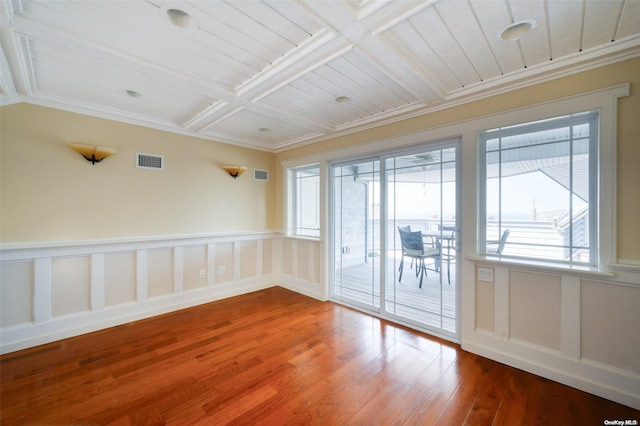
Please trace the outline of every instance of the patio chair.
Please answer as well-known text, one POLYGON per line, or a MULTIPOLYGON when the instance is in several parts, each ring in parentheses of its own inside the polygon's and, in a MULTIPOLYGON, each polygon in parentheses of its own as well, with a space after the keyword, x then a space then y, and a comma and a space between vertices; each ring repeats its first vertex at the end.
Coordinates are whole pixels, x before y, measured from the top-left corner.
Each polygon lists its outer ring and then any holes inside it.
POLYGON ((510 230, 508 229, 503 232, 503 233, 500 239, 498 240, 487 241, 487 248, 486 253, 488 254, 501 255, 504 249, 504 247, 510 234, 510 230))
MULTIPOLYGON (((411 232, 410 224, 406 226, 398 226, 399 233, 400 232, 411 232)), ((410 268, 414 267, 413 266, 413 258, 410 265, 410 268)), ((402 265, 402 261, 401 264, 398 270, 400 272, 402 265)), ((403 252, 404 254, 404 250, 403 248, 403 252)))
POLYGON ((408 257, 416 261, 416 278, 420 273, 420 281, 419 288, 422 288, 423 277, 427 274, 426 269, 426 260, 430 258, 435 260, 436 268, 439 261, 440 254, 440 250, 435 248, 424 248, 422 231, 408 232, 399 229, 402 246, 402 257, 399 269, 399 282, 401 282, 404 262, 404 258, 408 257))
POLYGON ((456 255, 455 244, 455 233, 456 231, 455 226, 438 225, 438 229, 441 233, 442 237, 437 239, 437 248, 441 250, 440 257, 440 262, 446 261, 447 265, 447 269, 448 281, 449 285, 451 284, 450 275, 450 263, 455 260, 456 255))

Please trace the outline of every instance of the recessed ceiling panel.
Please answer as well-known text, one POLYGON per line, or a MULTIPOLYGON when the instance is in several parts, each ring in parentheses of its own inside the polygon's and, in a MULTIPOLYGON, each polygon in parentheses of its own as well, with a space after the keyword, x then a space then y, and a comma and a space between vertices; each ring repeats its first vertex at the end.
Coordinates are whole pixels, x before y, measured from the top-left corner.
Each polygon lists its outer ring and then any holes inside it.
POLYGON ((249 145, 260 146, 265 147, 277 145, 291 141, 297 141, 317 134, 313 130, 295 125, 289 122, 251 111, 252 110, 242 109, 236 113, 204 129, 202 132, 213 136, 221 134, 228 134, 249 145))
MULTIPOLYGON (((428 8, 408 20, 418 34, 420 38, 418 39, 420 44, 426 44, 437 57, 447 68, 448 72, 454 75, 461 86, 467 86, 478 82, 482 79, 478 71, 478 67, 473 65, 470 59, 465 53, 445 22, 435 6, 428 8)), ((477 22, 468 22, 467 25, 477 25, 477 22)), ((487 58, 490 62, 493 58, 487 58)), ((484 40, 478 42, 482 44, 484 40)))
MULTIPOLYGON (((548 62, 552 59, 551 52, 552 43, 549 37, 545 7, 544 2, 530 2, 516 1, 510 3, 514 22, 531 19, 535 20, 537 24, 535 28, 515 42, 520 44, 524 58, 525 66, 530 67, 548 62)), ((514 43, 514 41, 505 40, 504 43, 514 43)), ((581 18, 576 14, 574 19, 581 20, 581 18)))
POLYGON ((637 0, 626 1, 622 0, 609 0, 605 2, 590 1, 585 3, 584 24, 583 49, 588 49, 600 45, 608 43, 615 40, 619 19, 622 14, 624 3, 637 3, 637 0))
POLYGON ((242 81, 258 72, 265 61, 243 62, 234 58, 235 48, 203 31, 189 31, 171 27, 159 8, 151 3, 133 1, 121 2, 100 2, 36 1, 27 3, 25 13, 17 16, 15 26, 18 31, 37 41, 44 41, 68 49, 91 49, 119 57, 124 64, 131 62, 159 71, 179 75, 183 78, 224 87, 230 90, 242 81))
POLYGON ((459 46, 465 58, 467 58, 481 82, 498 76, 502 73, 494 53, 491 49, 488 38, 489 35, 485 34, 474 12, 469 3, 465 1, 445 1, 436 3, 434 6, 437 13, 446 28, 445 34, 449 36, 454 44, 459 46), (456 31, 456 28, 465 28, 465 31, 456 31))
POLYGON ((638 29, 640 26, 640 1, 628 1, 630 0, 624 2, 622 13, 614 40, 618 40, 633 36, 638 34, 638 29))
POLYGON ((310 72, 263 99, 263 102, 273 106, 278 105, 295 111, 312 119, 335 126, 364 119, 379 114, 388 113, 419 101, 417 97, 392 79, 367 58, 356 51, 351 51, 310 72))
POLYGON ((522 53, 518 42, 508 41, 503 40, 500 36, 500 32, 504 27, 512 22, 509 9, 504 1, 494 1, 489 8, 486 2, 470 2, 473 13, 482 29, 484 36, 489 44, 493 53, 499 65, 501 75, 508 74, 525 68, 522 53))
POLYGON ((458 75, 450 70, 447 65, 434 49, 433 44, 435 40, 426 40, 413 23, 409 21, 403 21, 382 34, 383 40, 413 69, 420 75, 424 75, 424 78, 433 79, 434 83, 445 92, 457 89, 463 85, 458 75))
POLYGON ((578 1, 520 0, 345 0, 116 0, 0 0, 2 48, 0 52, 0 102, 31 102, 111 118, 227 143, 274 151, 380 125, 545 81, 640 55, 640 2, 633 0, 582 0, 578 1), (518 20, 535 20, 535 27, 516 41, 502 39, 499 31, 518 20))
POLYGON ((139 70, 127 68, 92 55, 83 55, 42 43, 30 41, 30 56, 33 63, 33 73, 37 94, 42 93, 62 99, 66 98, 73 99, 75 103, 97 108, 107 108, 137 116, 141 112, 159 121, 167 121, 181 126, 185 120, 202 108, 215 102, 214 98, 208 97, 186 86, 179 80, 162 79, 162 75, 147 74, 139 70))
POLYGON ((576 19, 572 19, 573 16, 583 16, 584 3, 578 2, 556 1, 548 2, 549 31, 551 38, 554 42, 551 47, 551 57, 560 57, 578 53, 581 48, 582 20, 576 19))

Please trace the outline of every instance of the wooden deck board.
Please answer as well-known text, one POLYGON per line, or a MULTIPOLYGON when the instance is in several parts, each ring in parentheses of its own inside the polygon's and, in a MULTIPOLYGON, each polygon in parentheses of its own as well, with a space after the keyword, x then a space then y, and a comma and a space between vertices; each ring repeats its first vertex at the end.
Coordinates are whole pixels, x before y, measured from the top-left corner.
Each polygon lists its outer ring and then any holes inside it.
MULTIPOLYGON (((455 332, 456 328, 456 301, 455 264, 450 264, 451 284, 448 283, 446 264, 442 273, 429 270, 423 280, 422 289, 419 285, 420 277, 416 277, 415 270, 407 264, 403 273, 402 282, 397 282, 397 259, 392 257, 387 266, 387 273, 393 285, 386 287, 386 309, 389 313, 410 318, 433 327, 442 328, 448 331, 455 332)), ((349 267, 339 271, 335 281, 334 293, 337 297, 347 299, 361 304, 380 307, 380 293, 379 284, 374 289, 373 282, 379 283, 380 276, 379 269, 379 262, 373 262, 349 267)))

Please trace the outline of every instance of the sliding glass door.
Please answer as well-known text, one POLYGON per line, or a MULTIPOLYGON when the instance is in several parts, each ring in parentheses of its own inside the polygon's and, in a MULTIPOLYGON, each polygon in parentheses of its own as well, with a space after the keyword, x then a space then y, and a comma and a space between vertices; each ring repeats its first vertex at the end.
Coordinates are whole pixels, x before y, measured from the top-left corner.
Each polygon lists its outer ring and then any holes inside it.
POLYGON ((387 157, 385 163, 387 258, 385 300, 385 312, 410 321, 424 327, 447 333, 456 333, 456 303, 457 228, 456 146, 452 146, 387 157), (413 237, 407 244, 407 236, 413 237), (401 233, 405 236, 404 243, 401 233))
POLYGON ((332 166, 333 214, 333 296, 355 305, 378 310, 380 305, 380 160, 373 160, 339 164, 332 166))
POLYGON ((458 188, 457 184, 458 140, 444 142, 409 151, 393 152, 362 160, 333 164, 331 169, 332 211, 332 296, 334 300, 356 306, 386 317, 452 337, 457 336, 458 216, 458 188))

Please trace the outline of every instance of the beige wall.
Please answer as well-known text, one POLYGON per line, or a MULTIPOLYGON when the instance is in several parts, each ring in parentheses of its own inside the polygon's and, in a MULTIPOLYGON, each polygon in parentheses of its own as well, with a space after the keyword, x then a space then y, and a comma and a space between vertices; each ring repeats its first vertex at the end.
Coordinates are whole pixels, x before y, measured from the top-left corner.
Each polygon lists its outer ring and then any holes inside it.
POLYGON ((625 82, 631 82, 631 96, 619 100, 618 153, 618 230, 617 241, 618 259, 640 260, 640 228, 636 224, 637 213, 640 209, 640 168, 636 167, 640 154, 640 94, 636 91, 640 81, 640 59, 635 59, 453 108, 377 128, 282 152, 277 155, 67 112, 26 104, 11 105, 0 109, 1 130, 0 139, 1 219, 0 242, 61 240, 273 229, 282 228, 283 205, 281 161, 288 159, 425 129, 589 91, 625 82), (65 145, 71 141, 112 147, 118 150, 118 154, 93 167, 65 145), (241 163, 250 167, 270 170, 272 178, 268 183, 255 182, 249 174, 232 181, 219 166, 224 163, 241 163), (163 172, 135 169, 135 152, 165 155, 166 168, 163 172))
POLYGON ((279 228, 279 222, 275 222, 274 180, 265 183, 253 181, 253 168, 269 170, 272 177, 274 172, 274 154, 204 140, 122 123, 23 103, 0 108, 1 130, 0 170, 1 190, 1 242, 20 242, 227 232, 255 231, 279 228), (101 145, 119 150, 118 154, 93 166, 66 145, 72 142, 101 145), (135 152, 163 155, 165 162, 165 171, 139 169, 135 167, 135 152), (219 167, 226 163, 246 165, 250 170, 235 180, 219 167))
MULTIPOLYGON (((463 105, 377 128, 348 135, 286 151, 278 154, 276 158, 277 165, 286 160, 403 134, 419 131, 513 109, 557 99, 629 82, 631 86, 631 96, 619 100, 618 108, 618 159, 617 166, 618 178, 617 191, 618 203, 617 207, 618 221, 617 250, 619 259, 640 260, 640 228, 637 224, 637 219, 640 208, 640 168, 637 164, 640 157, 640 105, 640 58, 631 60, 555 80, 463 105)), ((282 223, 283 193, 278 191, 275 205, 277 222, 282 223)), ((282 188, 282 171, 278 168, 276 172, 276 188, 282 188)))

